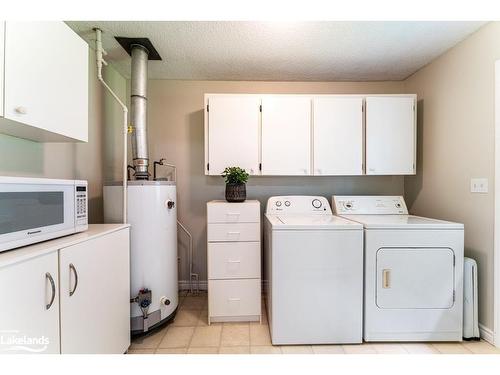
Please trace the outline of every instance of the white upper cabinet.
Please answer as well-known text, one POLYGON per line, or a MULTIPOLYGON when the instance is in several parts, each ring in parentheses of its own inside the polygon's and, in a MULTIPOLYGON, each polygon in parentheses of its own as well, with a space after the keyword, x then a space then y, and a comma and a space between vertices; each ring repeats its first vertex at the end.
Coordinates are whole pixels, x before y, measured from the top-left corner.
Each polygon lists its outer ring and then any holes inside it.
POLYGON ((311 98, 303 96, 264 96, 262 100, 262 175, 309 175, 311 171, 311 98))
POLYGON ((259 150, 260 128, 260 97, 254 96, 223 95, 219 96, 215 95, 206 98, 208 120, 205 125, 208 136, 206 140, 206 174, 213 175, 220 175, 226 167, 238 166, 245 169, 251 175, 259 174, 259 150))
POLYGON ((4 99, 3 118, 0 122, 0 132, 6 134, 28 139, 45 142, 88 141, 88 99, 89 59, 87 43, 63 22, 5 22, 5 44, 3 49, 5 64, 3 68, 4 81, 3 85, 4 99))
POLYGON ((415 174, 416 162, 416 96, 410 95, 408 96, 380 96, 366 97, 366 174, 373 175, 406 175, 415 174))
POLYGON ((227 166, 240 166, 252 175, 284 176, 301 175, 328 176, 341 175, 410 175, 416 173, 416 95, 270 95, 248 94, 205 94, 205 175, 219 175, 227 166))
POLYGON ((327 96, 314 98, 313 105, 313 116, 314 120, 313 131, 313 160, 314 166, 313 175, 363 175, 363 97, 345 96, 327 96))

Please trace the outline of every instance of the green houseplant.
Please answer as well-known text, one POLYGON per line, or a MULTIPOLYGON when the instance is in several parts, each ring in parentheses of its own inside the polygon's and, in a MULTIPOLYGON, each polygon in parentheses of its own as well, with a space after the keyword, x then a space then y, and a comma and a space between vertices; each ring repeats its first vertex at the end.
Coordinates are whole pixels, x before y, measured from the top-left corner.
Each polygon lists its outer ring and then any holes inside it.
POLYGON ((226 184, 225 195, 227 202, 242 202, 246 200, 246 182, 248 181, 249 175, 245 170, 239 167, 226 167, 221 176, 225 179, 226 184))

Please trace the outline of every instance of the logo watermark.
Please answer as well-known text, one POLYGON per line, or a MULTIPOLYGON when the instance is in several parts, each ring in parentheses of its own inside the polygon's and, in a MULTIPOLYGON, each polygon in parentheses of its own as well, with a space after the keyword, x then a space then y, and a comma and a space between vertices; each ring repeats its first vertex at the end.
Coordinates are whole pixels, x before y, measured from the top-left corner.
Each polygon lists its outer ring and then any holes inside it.
POLYGON ((45 336, 30 336, 23 334, 17 330, 0 330, 0 353, 18 352, 37 353, 41 353, 47 350, 48 346, 50 342, 49 338, 45 336))

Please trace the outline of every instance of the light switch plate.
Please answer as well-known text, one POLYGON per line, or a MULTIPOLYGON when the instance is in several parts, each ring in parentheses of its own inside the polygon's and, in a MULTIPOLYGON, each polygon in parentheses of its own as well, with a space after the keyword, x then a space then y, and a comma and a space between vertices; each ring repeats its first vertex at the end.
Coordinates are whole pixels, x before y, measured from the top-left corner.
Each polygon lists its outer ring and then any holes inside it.
POLYGON ((470 189, 471 193, 488 193, 488 179, 486 178, 472 178, 470 184, 471 184, 470 189))

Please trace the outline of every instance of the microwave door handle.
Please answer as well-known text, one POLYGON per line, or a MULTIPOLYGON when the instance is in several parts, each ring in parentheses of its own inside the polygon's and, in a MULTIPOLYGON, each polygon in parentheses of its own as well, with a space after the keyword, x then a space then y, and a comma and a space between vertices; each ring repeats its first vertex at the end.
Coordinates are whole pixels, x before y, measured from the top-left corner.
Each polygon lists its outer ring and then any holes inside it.
POLYGON ((75 267, 71 262, 69 266, 70 271, 70 275, 72 271, 73 272, 75 276, 75 284, 72 290, 71 289, 71 275, 70 278, 70 289, 69 294, 70 298, 75 292, 77 288, 78 284, 78 274, 75 267))

